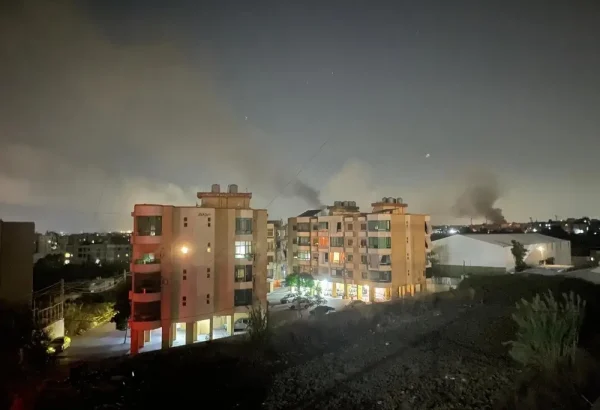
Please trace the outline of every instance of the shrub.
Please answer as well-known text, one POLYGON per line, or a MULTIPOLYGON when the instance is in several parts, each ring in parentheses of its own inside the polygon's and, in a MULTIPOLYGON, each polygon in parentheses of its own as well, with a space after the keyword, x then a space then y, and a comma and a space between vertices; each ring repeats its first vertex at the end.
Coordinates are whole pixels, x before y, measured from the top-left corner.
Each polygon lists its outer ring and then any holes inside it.
POLYGON ((540 368, 553 368, 560 362, 566 360, 570 363, 574 361, 579 339, 579 333, 583 319, 586 302, 573 292, 562 294, 563 302, 558 302, 550 290, 542 296, 538 293, 530 303, 524 299, 517 303, 517 311, 512 316, 518 327, 516 340, 507 342, 511 347, 509 354, 515 360, 525 366, 540 368))
POLYGON ((248 320, 249 320, 248 329, 248 335, 251 341, 260 344, 265 344, 268 342, 271 335, 271 330, 268 319, 268 311, 260 305, 257 305, 250 309, 248 320))

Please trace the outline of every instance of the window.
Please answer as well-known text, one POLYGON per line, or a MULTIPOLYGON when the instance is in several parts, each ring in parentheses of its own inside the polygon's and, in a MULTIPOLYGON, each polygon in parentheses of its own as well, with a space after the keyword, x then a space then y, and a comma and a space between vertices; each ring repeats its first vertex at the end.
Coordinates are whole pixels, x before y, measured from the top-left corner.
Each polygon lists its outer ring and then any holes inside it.
POLYGON ((274 237, 274 230, 273 228, 269 228, 267 231, 267 237, 271 238, 274 237))
POLYGON ((342 237, 334 237, 330 238, 330 246, 333 247, 343 247, 344 245, 344 238, 342 237))
POLYGON ((162 236, 162 216, 137 216, 136 219, 136 234, 140 236, 162 236))
POLYGON ((324 255, 323 259, 325 263, 329 262, 329 253, 325 252, 324 255))
POLYGON ((310 237, 298 237, 298 245, 301 246, 310 246, 310 237))
POLYGON ((337 232, 340 232, 342 229, 342 224, 341 222, 337 222, 336 227, 337 232))
POLYGON ((245 289, 241 290, 234 290, 234 306, 247 306, 252 304, 252 289, 245 289))
POLYGON ((207 272, 210 273, 211 271, 211 269, 209 268, 207 268, 207 272))
POLYGON ((235 282, 251 282, 252 280, 252 265, 236 265, 235 268, 235 276, 234 278, 235 282))
POLYGON ((211 251, 211 245, 210 241, 207 245, 207 252, 210 253, 211 251))
POLYGON ((319 259, 319 255, 318 253, 314 253, 312 256, 312 258, 314 261, 318 261, 319 259))
POLYGON ((354 240, 350 239, 347 241, 347 245, 348 247, 352 247, 353 245, 353 241, 354 240))
POLYGON ((377 220, 373 221, 368 221, 368 230, 372 232, 376 232, 381 231, 389 232, 390 230, 390 221, 388 220, 377 220))
POLYGON ((346 275, 348 278, 352 278, 353 276, 353 272, 352 270, 348 270, 346 271, 346 275))
POLYGON ((274 257, 270 255, 268 256, 267 257, 267 263, 273 263, 274 261, 274 257))
POLYGON ((184 222, 187 222, 188 220, 187 216, 186 218, 185 216, 183 219, 184 222))
POLYGON ((369 274, 369 280, 376 282, 391 282, 391 272, 379 271, 370 271, 369 274))
POLYGON ((321 236, 318 238, 319 242, 319 247, 329 247, 329 237, 323 236, 321 236))
POLYGON ((327 230, 329 229, 329 225, 328 222, 319 222, 318 225, 318 229, 321 230, 327 230))
POLYGON ((307 223, 298 223, 297 226, 297 231, 300 232, 309 232, 310 230, 310 223, 306 222, 307 223))
POLYGON ((250 218, 236 218, 236 234, 239 235, 252 234, 252 219, 250 218))
POLYGON ((248 241, 236 241, 235 244, 235 258, 239 259, 248 258, 252 253, 252 242, 248 241))
POLYGON ((368 272, 361 272, 361 275, 362 279, 368 279, 368 272))
POLYGON ((366 231, 367 229, 367 224, 363 223, 361 225, 361 231, 366 231))
POLYGON ((347 224, 347 229, 348 231, 352 231, 353 229, 353 224, 349 223, 351 224, 347 224))
POLYGON ((303 261, 309 261, 310 259, 310 251, 298 251, 296 254, 296 259, 303 261))
POLYGON ((384 265, 387 266, 391 265, 391 256, 389 255, 382 255, 380 261, 380 265, 384 265))
POLYGON ((367 255, 361 255, 361 264, 367 264, 368 258, 367 260, 367 255))
POLYGON ((184 217, 183 220, 184 223, 183 224, 184 227, 187 227, 188 226, 187 221, 188 223, 188 218, 186 217, 184 217))
POLYGON ((296 225, 292 225, 292 230, 295 231, 297 230, 297 226, 296 225))
POLYGON ((353 256, 352 254, 348 254, 347 257, 347 262, 352 262, 353 260, 353 256))
POLYGON ((187 222, 184 222, 183 226, 186 227, 188 226, 187 222))
POLYGON ((367 239, 361 239, 360 242, 360 247, 362 248, 366 248, 367 246, 367 239))
POLYGON ((340 263, 342 260, 342 254, 339 252, 333 252, 332 255, 332 262, 335 263, 340 263))
POLYGON ((314 237, 313 239, 312 237, 312 246, 318 246, 319 244, 319 239, 318 237, 314 237))
POLYGON ((313 223, 312 228, 313 231, 317 231, 319 228, 318 229, 318 224, 314 224, 313 223))
POLYGON ((369 248, 378 249, 391 249, 391 238, 389 237, 369 237, 368 240, 368 246, 369 248))

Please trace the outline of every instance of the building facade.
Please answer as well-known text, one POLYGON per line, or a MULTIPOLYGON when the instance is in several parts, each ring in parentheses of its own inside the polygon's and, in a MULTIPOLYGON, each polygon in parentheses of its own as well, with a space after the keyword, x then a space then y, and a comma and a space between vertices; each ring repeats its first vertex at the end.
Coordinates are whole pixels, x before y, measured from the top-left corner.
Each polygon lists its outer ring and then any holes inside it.
POLYGON ((536 233, 516 234, 460 234, 454 235, 434 241, 432 247, 436 261, 432 270, 435 276, 456 277, 471 274, 502 274, 515 271, 515 260, 512 254, 513 240, 522 244, 526 251, 524 263, 531 266, 536 266, 541 264, 571 266, 571 246, 570 241, 556 238, 536 233))
POLYGON ((35 227, 33 222, 7 222, 0 220, 0 299, 13 303, 21 303, 31 306, 33 286, 33 257, 35 250, 35 227))
POLYGON ((281 280, 285 279, 287 264, 287 259, 285 249, 286 244, 287 246, 287 228, 283 221, 271 220, 267 224, 267 236, 268 258, 267 275, 268 279, 281 280))
POLYGON ((236 185, 230 185, 227 192, 220 192, 220 186, 215 184, 210 192, 199 192, 200 205, 181 207, 165 205, 136 205, 133 212, 134 226, 132 237, 132 288, 130 295, 132 306, 130 323, 131 331, 131 353, 135 354, 148 343, 153 343, 153 335, 158 337, 162 348, 168 348, 175 344, 186 344, 232 334, 236 320, 247 317, 251 307, 258 305, 266 307, 267 283, 267 211, 250 208, 252 193, 239 193, 236 185))
POLYGON ((338 201, 326 209, 309 211, 288 220, 288 265, 291 273, 309 273, 318 281, 325 295, 338 296, 366 301, 383 301, 397 298, 422 290, 425 285, 425 272, 428 262, 427 255, 431 246, 431 228, 429 215, 405 213, 407 206, 401 199, 384 198, 379 202, 373 203, 371 213, 362 213, 353 201, 338 201))

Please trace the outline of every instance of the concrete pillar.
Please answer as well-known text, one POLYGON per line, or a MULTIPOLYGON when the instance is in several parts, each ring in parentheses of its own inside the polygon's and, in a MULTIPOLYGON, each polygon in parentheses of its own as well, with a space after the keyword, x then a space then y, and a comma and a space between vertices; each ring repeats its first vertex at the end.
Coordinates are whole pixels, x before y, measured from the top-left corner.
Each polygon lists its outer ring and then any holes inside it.
POLYGON ((363 293, 362 295, 363 289, 362 285, 357 285, 357 298, 358 300, 362 300, 363 298, 363 293))
POLYGON ((370 287, 369 285, 369 300, 372 304, 375 300, 375 287, 371 285, 370 287))
POLYGON ((146 343, 150 343, 151 341, 151 331, 149 330, 145 330, 144 333, 144 342, 146 343))
POLYGON ((234 332, 233 331, 233 315, 229 315, 227 316, 226 317, 226 322, 227 334, 230 336, 232 336, 234 332))
POLYGON ((170 338, 171 342, 173 342, 176 340, 177 336, 177 325, 178 324, 174 323, 170 325, 171 329, 170 338))
POLYGON ((333 282, 335 283, 332 283, 332 297, 337 297, 337 283, 333 282))
POLYGON ((195 322, 190 322, 186 323, 186 345, 188 344, 192 344, 197 341, 197 323, 195 322))
POLYGON ((170 324, 163 324, 162 331, 162 340, 161 344, 162 349, 167 349, 171 347, 172 347, 172 337, 171 333, 172 325, 170 324))
POLYGON ((214 330, 213 317, 211 316, 209 320, 209 340, 213 340, 214 338, 214 330))
POLYGON ((144 347, 144 339, 143 334, 138 334, 138 346, 140 349, 144 347))
POLYGON ((139 331, 137 330, 131 330, 130 347, 130 354, 133 355, 137 354, 139 351, 139 331))
POLYGON ((402 285, 404 286, 400 286, 399 290, 400 294, 400 297, 403 298, 406 296, 406 286, 402 285))

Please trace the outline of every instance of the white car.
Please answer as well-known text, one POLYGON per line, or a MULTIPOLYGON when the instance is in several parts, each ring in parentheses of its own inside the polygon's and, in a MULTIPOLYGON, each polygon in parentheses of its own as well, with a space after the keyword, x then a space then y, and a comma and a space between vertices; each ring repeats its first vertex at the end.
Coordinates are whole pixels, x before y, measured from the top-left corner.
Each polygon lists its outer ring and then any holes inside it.
POLYGON ((234 326, 234 332, 242 332, 247 331, 249 324, 249 319, 247 318, 240 318, 235 321, 234 326))

